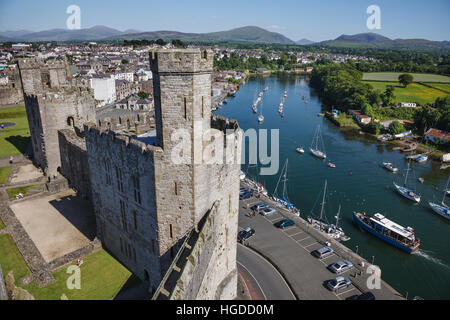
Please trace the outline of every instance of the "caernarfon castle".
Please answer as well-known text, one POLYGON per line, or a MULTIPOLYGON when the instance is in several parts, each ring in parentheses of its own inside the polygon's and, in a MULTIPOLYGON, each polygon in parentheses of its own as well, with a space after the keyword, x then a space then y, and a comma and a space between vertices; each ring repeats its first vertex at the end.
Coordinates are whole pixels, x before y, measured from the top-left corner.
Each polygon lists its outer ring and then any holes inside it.
POLYGON ((114 126, 96 117, 94 95, 89 87, 70 78, 66 60, 47 62, 32 59, 19 60, 19 70, 32 140, 34 164, 43 170, 49 181, 63 181, 88 198, 94 207, 97 235, 104 248, 108 250, 141 279, 146 282, 155 299, 234 299, 237 291, 236 241, 238 229, 239 179, 242 136, 237 122, 213 115, 211 111, 211 79, 213 67, 213 54, 211 50, 175 49, 150 52, 150 63, 153 74, 155 130, 141 122, 148 122, 144 114, 139 121, 127 121, 124 127, 114 126), (180 142, 173 135, 183 131, 189 138, 189 148, 182 147, 189 155, 189 163, 176 163, 172 157, 179 151, 180 142), (202 135, 209 130, 221 135, 221 150, 209 149, 202 135), (219 155, 227 160, 207 163, 204 157, 219 155))

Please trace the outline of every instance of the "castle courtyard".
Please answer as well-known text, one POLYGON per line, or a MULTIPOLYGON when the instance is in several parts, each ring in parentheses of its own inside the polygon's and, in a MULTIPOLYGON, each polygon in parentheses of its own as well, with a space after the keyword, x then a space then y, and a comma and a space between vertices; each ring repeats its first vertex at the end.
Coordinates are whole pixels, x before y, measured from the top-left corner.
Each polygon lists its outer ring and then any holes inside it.
POLYGON ((89 202, 76 195, 75 191, 69 190, 56 194, 14 203, 10 207, 28 234, 47 263, 51 261, 88 245, 95 236, 95 217, 89 202))

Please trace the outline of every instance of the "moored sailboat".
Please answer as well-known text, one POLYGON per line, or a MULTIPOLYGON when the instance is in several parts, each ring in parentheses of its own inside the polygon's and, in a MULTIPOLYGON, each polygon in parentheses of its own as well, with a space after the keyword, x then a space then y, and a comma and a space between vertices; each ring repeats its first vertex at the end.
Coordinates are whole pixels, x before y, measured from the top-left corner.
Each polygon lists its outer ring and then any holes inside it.
POLYGON ((404 185, 403 187, 398 185, 394 182, 393 183, 398 193, 408 199, 417 202, 415 203, 420 203, 421 197, 420 195, 416 193, 413 189, 407 186, 407 185, 408 174, 410 170, 408 162, 408 167, 405 179, 404 185))
POLYGON ((322 144, 322 147, 324 150, 323 145, 323 141, 320 132, 320 125, 318 125, 313 139, 310 148, 310 152, 316 157, 322 159, 326 159, 327 156, 325 152, 320 150, 319 149, 319 140, 320 140, 322 144))
POLYGON ((450 207, 445 204, 445 197, 447 196, 448 192, 448 187, 450 179, 450 177, 449 176, 446 187, 441 204, 437 204, 430 202, 429 203, 430 206, 433 211, 443 217, 450 220, 450 207))

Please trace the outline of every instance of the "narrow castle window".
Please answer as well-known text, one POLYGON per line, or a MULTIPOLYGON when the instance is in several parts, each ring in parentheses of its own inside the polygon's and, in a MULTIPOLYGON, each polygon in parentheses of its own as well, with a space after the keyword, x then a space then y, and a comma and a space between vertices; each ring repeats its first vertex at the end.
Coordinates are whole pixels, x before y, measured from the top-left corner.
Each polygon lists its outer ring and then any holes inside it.
POLYGON ((204 98, 202 95, 202 119, 204 116, 204 98))
POLYGON ((187 100, 185 96, 184 101, 184 118, 187 119, 187 100))
POLYGON ((111 185, 111 167, 109 161, 105 159, 104 162, 105 171, 106 183, 107 185, 111 185))
POLYGON ((116 175, 118 188, 120 192, 124 192, 122 177, 122 173, 121 169, 116 166, 115 168, 116 170, 116 175))
POLYGON ((149 273, 145 268, 144 270, 144 277, 145 281, 149 281, 150 275, 149 277, 149 273))
POLYGON ((122 224, 122 226, 125 232, 128 232, 127 224, 126 219, 126 215, 125 202, 122 200, 120 200, 120 209, 122 224))
POLYGON ((73 117, 69 117, 67 120, 67 125, 71 127, 75 126, 74 125, 74 119, 73 117))
POLYGON ((178 185, 176 181, 174 184, 174 191, 175 195, 178 195, 178 185))
POLYGON ((134 191, 134 199, 137 203, 141 204, 141 199, 140 184, 139 177, 137 176, 133 176, 132 179, 134 191))
POLYGON ((173 239, 173 230, 172 225, 171 223, 169 227, 170 231, 170 238, 173 239))
POLYGON ((138 228, 137 213, 136 211, 133 211, 134 227, 135 230, 139 229, 138 228))
POLYGON ((152 242, 152 252, 155 253, 156 253, 155 242, 155 241, 153 238, 151 242, 152 242))

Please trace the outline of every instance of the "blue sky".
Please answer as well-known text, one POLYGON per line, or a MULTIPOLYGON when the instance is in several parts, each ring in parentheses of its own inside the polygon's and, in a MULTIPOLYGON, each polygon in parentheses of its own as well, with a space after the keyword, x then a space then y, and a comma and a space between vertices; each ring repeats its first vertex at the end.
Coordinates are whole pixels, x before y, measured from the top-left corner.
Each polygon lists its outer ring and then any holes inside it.
POLYGON ((38 31, 55 28, 65 28, 67 19, 66 8, 73 3, 81 8, 81 27, 86 28, 98 25, 104 25, 121 30, 136 29, 143 31, 170 30, 186 32, 208 32, 221 31, 248 25, 256 25, 285 35, 294 40, 306 38, 316 41, 333 39, 342 34, 353 34, 372 31, 366 28, 367 15, 366 10, 369 5, 378 5, 381 10, 381 29, 373 31, 392 38, 424 38, 432 40, 450 40, 450 0, 326 0, 193 0, 130 0, 126 1, 108 0, 38 0, 0 0, 0 31, 25 29, 33 31, 38 31))

